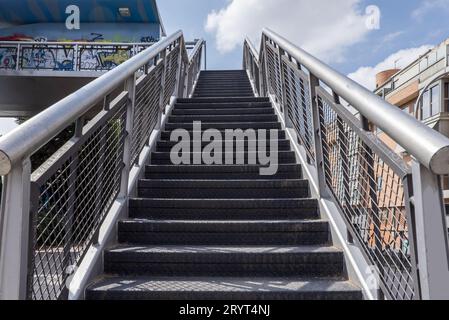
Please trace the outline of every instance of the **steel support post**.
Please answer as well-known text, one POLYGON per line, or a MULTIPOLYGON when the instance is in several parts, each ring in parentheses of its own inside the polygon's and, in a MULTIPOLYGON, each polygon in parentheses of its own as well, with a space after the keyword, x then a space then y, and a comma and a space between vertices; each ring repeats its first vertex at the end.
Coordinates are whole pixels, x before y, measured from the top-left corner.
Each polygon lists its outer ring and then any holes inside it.
POLYGON ((29 245, 30 205, 30 191, 31 163, 28 157, 26 160, 15 165, 5 179, 0 215, 1 219, 0 258, 0 299, 5 300, 23 300, 27 298, 28 261, 30 244, 29 245))
POLYGON ((131 160, 132 142, 133 132, 134 118, 135 100, 136 92, 135 94, 136 76, 135 72, 126 82, 126 87, 128 94, 128 99, 126 107, 126 121, 125 134, 123 156, 123 166, 121 178, 121 185, 120 190, 119 197, 123 199, 128 199, 128 189, 129 175, 131 167, 131 160))
POLYGON ((448 233, 440 177, 434 174, 421 164, 413 161, 412 169, 413 185, 414 205, 416 224, 416 238, 418 269, 422 300, 449 300, 449 274, 448 233))

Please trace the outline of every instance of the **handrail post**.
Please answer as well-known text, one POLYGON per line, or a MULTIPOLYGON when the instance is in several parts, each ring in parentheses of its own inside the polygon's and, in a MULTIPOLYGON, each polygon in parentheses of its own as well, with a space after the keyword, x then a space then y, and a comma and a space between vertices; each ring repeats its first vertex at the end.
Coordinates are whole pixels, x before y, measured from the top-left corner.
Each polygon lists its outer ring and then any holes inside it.
POLYGON ((184 71, 185 66, 182 53, 182 48, 185 47, 185 42, 183 38, 181 38, 179 42, 179 46, 180 50, 179 52, 178 67, 179 69, 177 75, 175 92, 177 96, 177 98, 182 97, 183 97, 185 88, 184 87, 185 69, 184 71))
POLYGON ((120 190, 119 197, 123 199, 128 199, 128 184, 129 176, 132 164, 131 165, 132 144, 134 120, 135 99, 136 95, 135 89, 136 81, 136 75, 134 72, 133 75, 127 80, 125 85, 128 93, 128 99, 126 107, 126 115, 125 134, 123 152, 123 168, 121 178, 121 185, 120 190))
POLYGON ((448 233, 440 177, 434 174, 420 163, 413 161, 412 169, 413 185, 413 194, 414 214, 416 221, 416 238, 418 269, 422 300, 432 300, 449 299, 449 264, 448 233))
POLYGON ((0 300, 23 300, 27 298, 28 263, 29 253, 30 195, 31 160, 28 157, 27 159, 13 166, 11 172, 5 177, 3 189, 3 196, 0 211, 0 236, 0 300))
POLYGON ((326 185, 326 181, 325 174, 322 141, 320 114, 320 109, 316 92, 316 89, 319 85, 319 79, 310 72, 309 79, 310 105, 312 112, 313 139, 314 143, 315 159, 315 165, 317 172, 318 177, 319 195, 322 199, 328 196, 326 185))
POLYGON ((263 66, 264 64, 265 76, 265 81, 267 85, 266 90, 266 95, 268 96, 271 94, 270 89, 269 75, 268 62, 267 47, 266 43, 267 39, 265 35, 263 33, 262 35, 262 56, 264 61, 263 66))
POLYGON ((288 114, 288 103, 286 86, 287 84, 285 71, 283 67, 283 61, 282 61, 284 54, 285 56, 285 51, 280 47, 278 48, 279 60, 280 75, 281 81, 282 99, 283 111, 284 119, 286 128, 293 128, 293 124, 288 114))
POLYGON ((167 53, 166 48, 161 54, 162 61, 163 65, 163 70, 161 82, 161 86, 159 102, 159 107, 157 123, 155 129, 156 130, 157 130, 161 129, 162 123, 162 115, 164 111, 166 106, 165 99, 165 86, 166 82, 167 62, 167 53))
POLYGON ((19 71, 21 66, 21 62, 20 60, 22 56, 21 53, 21 45, 19 44, 18 43, 17 48, 16 64, 15 68, 18 72, 19 71))

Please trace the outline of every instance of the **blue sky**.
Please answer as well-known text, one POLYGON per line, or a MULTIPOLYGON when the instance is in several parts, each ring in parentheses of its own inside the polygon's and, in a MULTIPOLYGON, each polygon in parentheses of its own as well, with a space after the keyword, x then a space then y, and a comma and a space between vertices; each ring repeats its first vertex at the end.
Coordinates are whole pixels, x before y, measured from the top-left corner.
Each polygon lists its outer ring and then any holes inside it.
MULTIPOLYGON (((412 61, 431 47, 437 45, 449 36, 449 0, 259 0, 158 0, 159 8, 168 34, 182 28, 188 40, 201 37, 208 41, 208 69, 232 69, 241 68, 243 35, 247 34, 257 43, 263 26, 268 26, 325 61, 338 70, 371 89, 374 87, 374 77, 377 72, 394 66, 403 67, 412 61), (368 5, 375 5, 381 10, 380 30, 369 30, 364 26, 366 10, 368 5)), ((0 134, 7 132, 16 126, 12 120, 0 120, 0 134)))
MULTIPOLYGON (((346 74, 356 71, 361 66, 374 66, 390 55, 402 49, 418 47, 425 45, 436 45, 449 36, 449 0, 373 0, 369 1, 361 0, 355 5, 362 14, 368 5, 377 5, 381 11, 380 29, 370 32, 362 39, 348 48, 345 52, 342 61, 330 61, 331 65, 346 74), (413 13, 418 10, 423 13, 418 17, 413 13), (422 8, 429 8, 427 11, 422 8)), ((159 7, 168 32, 183 28, 187 38, 202 37, 208 41, 208 60, 210 69, 231 68, 239 68, 241 63, 241 47, 224 54, 218 52, 216 48, 215 34, 204 31, 208 14, 214 10, 218 11, 226 7, 231 1, 227 0, 194 0, 190 1, 168 0, 159 0, 159 7)), ((296 33, 308 33, 307 29, 297 29, 296 33)), ((322 42, 329 41, 325 34, 321 34, 322 42)), ((317 3, 327 1, 305 0, 306 2, 317 3)), ((294 19, 295 13, 290 13, 287 19, 294 19)), ((287 18, 278 14, 278 20, 287 18)), ((267 0, 258 0, 262 4, 267 0)), ((249 12, 248 19, 253 18, 249 12)), ((339 3, 341 0, 330 0, 339 3)), ((281 34, 283 30, 278 30, 281 34)))

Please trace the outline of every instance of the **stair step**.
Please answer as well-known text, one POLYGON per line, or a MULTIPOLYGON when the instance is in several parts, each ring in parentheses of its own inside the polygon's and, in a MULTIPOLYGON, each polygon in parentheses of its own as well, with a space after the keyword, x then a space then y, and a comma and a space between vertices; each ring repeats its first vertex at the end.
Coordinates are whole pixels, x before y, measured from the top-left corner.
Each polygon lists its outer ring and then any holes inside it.
POLYGON ((229 97, 223 98, 218 97, 214 98, 194 98, 188 99, 184 98, 180 99, 177 100, 177 103, 191 104, 208 103, 224 103, 228 104, 233 103, 268 103, 270 102, 269 98, 243 97, 229 97))
MULTIPOLYGON (((229 159, 233 162, 229 164, 261 164, 261 159, 259 159, 259 152, 255 151, 249 151, 245 152, 222 152, 221 157, 216 159, 217 160, 221 159, 221 163, 213 163, 220 165, 225 165, 229 159), (237 163, 239 158, 244 163, 237 163)), ((292 164, 296 163, 296 154, 292 151, 279 151, 273 155, 267 147, 265 153, 269 153, 271 161, 270 164, 292 164)), ((151 160, 152 164, 174 164, 172 161, 172 152, 152 152, 151 156, 151 160)), ((192 165, 206 164, 202 158, 203 154, 202 152, 189 152, 189 163, 182 163, 185 164, 194 164, 192 165), (198 158, 202 163, 195 163, 193 159, 198 158)))
POLYGON ((216 92, 212 93, 208 92, 210 93, 203 93, 197 94, 196 92, 193 96, 193 98, 216 98, 235 97, 254 97, 254 93, 240 93, 236 94, 235 92, 225 93, 227 92, 216 92))
POLYGON ((224 90, 222 89, 229 90, 252 90, 252 88, 251 84, 247 81, 248 82, 242 82, 231 81, 227 82, 218 83, 214 82, 202 82, 198 83, 195 89, 196 90, 224 90))
POLYGON ((296 164, 279 164, 277 173, 272 176, 264 176, 260 175, 260 170, 262 166, 254 165, 228 165, 220 166, 212 165, 208 166, 202 165, 181 165, 177 166, 173 165, 150 165, 146 166, 145 178, 150 179, 212 179, 250 179, 254 180, 261 179, 302 179, 302 173, 301 166, 296 164))
MULTIPOLYGON (((162 131, 161 136, 161 140, 164 141, 170 141, 172 132, 165 130, 167 131, 162 131)), ((285 140, 286 138, 286 132, 283 130, 279 130, 277 131, 278 135, 278 139, 285 140)), ((218 129, 218 130, 224 138, 225 137, 226 131, 226 130, 230 128, 226 128, 222 129, 218 129)), ((193 135, 199 133, 199 131, 187 130, 191 138, 193 135)), ((200 132, 202 133, 206 130, 202 124, 202 129, 205 129, 200 132)))
POLYGON ((194 95, 204 94, 208 94, 225 93, 233 94, 238 97, 240 93, 246 93, 253 94, 252 88, 251 87, 247 88, 237 87, 239 88, 230 88, 223 87, 219 88, 214 88, 216 89, 208 88, 197 88, 196 87, 194 95))
POLYGON ((132 198, 129 202, 129 214, 131 218, 172 219, 223 220, 224 218, 232 220, 249 220, 272 219, 318 219, 318 203, 316 199, 183 199, 164 199, 132 198))
POLYGON ((224 102, 206 103, 182 103, 176 102, 174 110, 178 111, 179 110, 188 110, 193 109, 198 110, 196 109, 205 110, 226 109, 230 109, 230 113, 235 109, 245 109, 249 110, 258 109, 262 108, 267 109, 274 111, 272 105, 268 102, 232 102, 228 103, 224 102))
POLYGON ((228 301, 237 300, 252 300, 256 301, 267 300, 360 300, 363 298, 361 290, 348 281, 338 281, 330 279, 278 278, 260 278, 248 277, 230 278, 184 277, 180 278, 172 277, 155 278, 151 277, 115 277, 100 278, 86 289, 86 299, 91 300, 188 300, 192 301, 205 300, 224 300, 228 301))
MULTIPOLYGON (((272 144, 272 140, 224 140, 219 144, 224 148, 227 146, 232 144, 234 147, 234 151, 238 146, 243 145, 243 149, 246 153, 246 151, 258 151, 258 145, 265 145, 268 149, 272 144)), ((157 146, 157 152, 170 152, 174 146, 180 142, 174 141, 158 141, 157 146)), ((290 141, 286 139, 277 140, 278 150, 283 151, 291 151, 291 146, 290 141)), ((209 142, 200 141, 199 144, 203 148, 211 143, 209 142)), ((190 145, 193 151, 193 145, 196 141, 192 141, 190 145)))
POLYGON ((153 180, 145 179, 138 182, 138 193, 139 197, 171 198, 192 198, 215 199, 244 199, 251 198, 255 199, 262 198, 310 198, 309 185, 307 180, 253 180, 255 181, 247 180, 153 180))
POLYGON ((185 116, 187 115, 192 116, 219 115, 274 115, 274 109, 270 108, 227 108, 217 109, 209 108, 207 109, 174 109, 172 112, 172 116, 185 116))
POLYGON ((173 276, 250 276, 258 277, 271 276, 339 277, 343 278, 344 274, 343 252, 335 247, 319 246, 206 246, 143 246, 121 245, 105 251, 104 256, 105 273, 120 275, 173 276))
POLYGON ((249 92, 247 93, 240 93, 236 94, 235 92, 225 93, 227 92, 215 92, 213 93, 210 92, 206 93, 196 93, 192 96, 195 98, 205 98, 224 97, 252 97, 255 95, 254 94, 249 92))
POLYGON ((158 220, 135 219, 120 221, 118 227, 119 243, 157 245, 163 244, 168 245, 325 245, 329 244, 329 226, 327 222, 319 220, 275 220, 253 221, 211 221, 203 220, 199 221, 177 220, 158 220))
MULTIPOLYGON (((244 130, 251 129, 275 129, 280 130, 283 128, 279 122, 237 122, 215 123, 207 123, 202 123, 201 126, 202 130, 214 129, 218 129, 218 130, 222 129, 226 130, 227 129, 240 129, 244 130)), ((193 129, 193 123, 167 123, 165 126, 165 130, 185 129, 192 131, 193 129)))
POLYGON ((233 123, 240 122, 274 122, 278 121, 277 115, 258 115, 253 114, 249 115, 194 115, 190 116, 186 115, 180 116, 178 115, 169 117, 169 123, 189 123, 195 121, 199 121, 207 123, 215 123, 220 122, 218 123, 229 122, 233 123))

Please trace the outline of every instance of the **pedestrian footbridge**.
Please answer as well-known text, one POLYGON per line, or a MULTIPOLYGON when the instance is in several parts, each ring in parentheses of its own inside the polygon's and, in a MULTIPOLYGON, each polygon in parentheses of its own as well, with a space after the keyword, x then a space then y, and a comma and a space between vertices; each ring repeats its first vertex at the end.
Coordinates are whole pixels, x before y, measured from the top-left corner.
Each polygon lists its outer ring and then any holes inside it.
POLYGON ((0 140, 0 174, 4 179, 0 211, 0 298, 44 300, 71 299, 184 299, 188 300, 317 299, 386 299, 390 300, 449 299, 448 236, 441 178, 449 173, 449 139, 394 107, 271 30, 264 29, 259 51, 248 39, 243 45, 243 70, 201 71, 205 42, 199 39, 188 52, 183 34, 179 31, 140 51, 126 61, 40 113, 0 140), (372 124, 381 129, 407 152, 408 158, 399 156, 371 131, 372 124))

